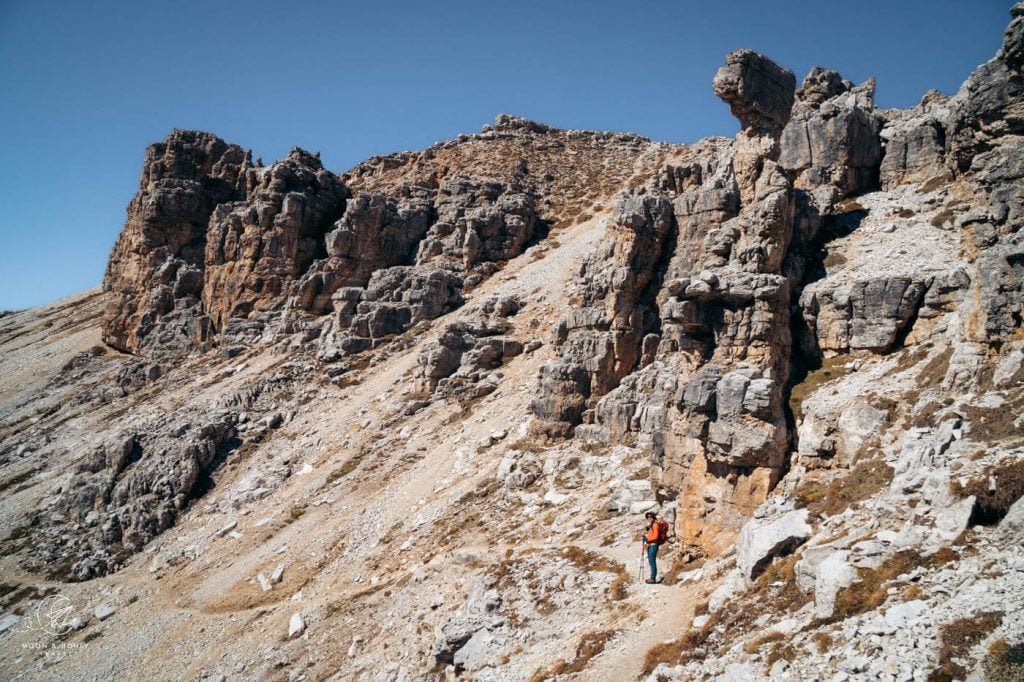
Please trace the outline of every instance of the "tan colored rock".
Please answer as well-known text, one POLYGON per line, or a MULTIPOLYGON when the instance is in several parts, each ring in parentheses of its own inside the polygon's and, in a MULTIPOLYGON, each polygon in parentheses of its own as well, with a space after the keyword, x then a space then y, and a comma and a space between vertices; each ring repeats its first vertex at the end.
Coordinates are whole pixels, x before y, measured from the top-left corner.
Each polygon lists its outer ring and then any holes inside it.
POLYGON ((212 332, 199 304, 203 286, 207 223, 218 204, 242 198, 246 173, 251 167, 249 153, 208 133, 175 130, 165 141, 151 145, 147 150, 138 192, 129 206, 125 227, 112 252, 104 278, 103 289, 112 295, 104 318, 103 339, 111 346, 132 353, 178 353, 193 347, 203 347, 212 332))

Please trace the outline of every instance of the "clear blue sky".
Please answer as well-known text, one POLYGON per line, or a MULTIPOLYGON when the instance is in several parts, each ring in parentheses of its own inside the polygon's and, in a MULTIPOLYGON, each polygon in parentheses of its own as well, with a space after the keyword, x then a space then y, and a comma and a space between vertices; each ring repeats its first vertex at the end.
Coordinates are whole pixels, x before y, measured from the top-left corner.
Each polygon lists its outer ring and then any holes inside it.
POLYGON ((633 131, 657 139, 688 142, 713 134, 733 135, 738 126, 711 91, 711 79, 727 52, 743 46, 759 50, 802 76, 815 64, 835 68, 854 82, 876 75, 880 106, 910 106, 930 87, 952 94, 974 67, 990 58, 999 46, 1012 2, 988 0, 810 1, 645 1, 619 2, 384 0, 345 2, 189 0, 143 1, 0 0, 0 309, 32 306, 97 285, 137 184, 145 146, 177 127, 207 130, 252 150, 267 163, 281 157, 294 145, 321 151, 325 166, 340 173, 371 154, 419 148, 464 132, 474 132, 504 111, 563 127, 633 131))

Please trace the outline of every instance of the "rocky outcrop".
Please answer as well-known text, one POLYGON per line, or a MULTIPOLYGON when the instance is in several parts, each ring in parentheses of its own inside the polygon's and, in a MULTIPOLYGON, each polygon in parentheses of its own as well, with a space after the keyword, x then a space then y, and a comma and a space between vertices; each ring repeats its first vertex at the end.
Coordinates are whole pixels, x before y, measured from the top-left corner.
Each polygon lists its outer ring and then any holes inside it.
POLYGON ((802 295, 800 303, 806 323, 821 352, 828 354, 862 349, 883 352, 890 349, 918 311, 927 287, 926 283, 907 277, 891 277, 856 281, 844 286, 830 287, 820 286, 806 289, 802 295))
POLYGON ((890 113, 880 134, 884 145, 884 156, 879 168, 881 189, 890 190, 902 184, 925 182, 929 180, 948 181, 952 179, 952 173, 946 164, 946 125, 949 115, 949 98, 932 89, 922 99, 919 105, 910 110, 890 113))
POLYGON ((129 205, 126 225, 110 257, 103 283, 111 301, 104 318, 103 337, 108 344, 125 352, 156 354, 180 352, 205 345, 212 332, 200 304, 204 283, 204 260, 208 222, 216 206, 244 196, 246 172, 252 168, 249 153, 210 134, 188 131, 174 131, 165 141, 148 147, 140 181, 140 190, 129 205))
POLYGON ((561 356, 558 362, 544 367, 540 376, 541 392, 533 404, 533 412, 541 418, 540 431, 553 436, 565 436, 583 419, 585 410, 592 408, 597 398, 611 390, 643 361, 646 348, 648 362, 657 342, 656 336, 645 336, 656 330, 656 312, 652 294, 660 284, 657 270, 674 229, 671 203, 664 197, 632 193, 620 199, 601 245, 584 263, 573 295, 578 303, 571 314, 559 324, 555 334, 561 356))
POLYGON ((346 190, 335 175, 323 169, 318 157, 294 148, 287 158, 268 167, 250 170, 247 175, 248 190, 244 202, 223 203, 214 210, 207 230, 203 295, 204 310, 219 331, 227 319, 248 317, 250 313, 280 307, 293 282, 303 274, 315 260, 325 255, 325 234, 344 208, 346 190))
POLYGON ((795 203, 788 179, 778 163, 780 135, 788 120, 796 85, 793 75, 752 51, 731 54, 715 81, 715 88, 744 126, 734 145, 712 161, 670 169, 657 180, 661 194, 640 191, 623 199, 599 249, 581 270, 578 307, 557 329, 560 359, 542 369, 533 411, 541 419, 538 429, 550 435, 566 435, 582 420, 587 437, 620 437, 637 426, 656 429, 647 433, 657 463, 665 469, 661 484, 680 499, 679 531, 685 541, 712 550, 730 543, 748 512, 762 502, 781 472, 788 439, 781 397, 788 375, 790 282, 783 273, 793 232, 795 203))
POLYGON ((447 324, 436 342, 432 343, 418 356, 417 387, 422 393, 435 393, 443 397, 470 400, 492 393, 498 387, 490 374, 504 362, 523 352, 522 342, 507 335, 513 325, 506 318, 516 314, 522 306, 521 301, 506 296, 486 300, 477 312, 465 320, 447 324))
POLYGON ((855 87, 834 71, 816 67, 806 76, 798 92, 790 120, 782 134, 780 163, 794 178, 794 187, 813 191, 820 208, 825 209, 840 199, 869 190, 877 185, 882 153, 880 134, 882 120, 874 111, 874 95, 875 83, 873 79, 855 87))
POLYGON ((212 423, 196 429, 183 424, 168 435, 132 434, 96 449, 80 460, 71 479, 53 502, 51 509, 62 521, 49 517, 40 532, 63 539, 43 549, 43 558, 52 565, 50 570, 57 577, 85 579, 116 570, 128 556, 142 549, 145 544, 174 524, 177 516, 202 489, 202 478, 210 474, 228 450, 236 445, 235 415, 228 413, 212 423), (77 532, 64 535, 71 527, 77 532))

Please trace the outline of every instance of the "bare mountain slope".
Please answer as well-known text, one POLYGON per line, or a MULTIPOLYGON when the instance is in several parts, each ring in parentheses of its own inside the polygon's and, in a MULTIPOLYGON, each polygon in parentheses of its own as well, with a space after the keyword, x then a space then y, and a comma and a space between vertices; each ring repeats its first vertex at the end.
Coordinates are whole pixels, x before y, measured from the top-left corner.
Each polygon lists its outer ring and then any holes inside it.
POLYGON ((1024 183, 1024 5, 1016 5, 1000 51, 949 98, 933 91, 909 111, 876 108, 873 80, 857 86, 817 67, 804 80, 749 49, 731 53, 712 84, 742 125, 737 137, 675 146, 625 134, 559 130, 504 114, 481 132, 415 152, 376 157, 338 175, 302 149, 269 166, 208 133, 177 131, 147 150, 141 181, 100 290, 0 318, 0 547, 0 668, 8 678, 482 680, 595 679, 1021 679, 1024 641, 1024 446, 1020 417, 1024 403, 1024 183), (661 551, 662 585, 640 582, 639 515, 651 508, 674 520, 675 538, 661 551))

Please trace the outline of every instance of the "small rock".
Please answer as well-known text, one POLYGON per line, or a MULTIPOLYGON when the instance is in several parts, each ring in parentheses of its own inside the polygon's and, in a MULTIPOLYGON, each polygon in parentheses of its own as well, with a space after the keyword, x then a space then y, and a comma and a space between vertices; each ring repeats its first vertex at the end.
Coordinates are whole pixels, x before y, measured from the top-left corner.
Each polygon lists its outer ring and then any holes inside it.
POLYGON ((15 626, 19 621, 18 615, 8 614, 0 618, 0 633, 6 632, 15 626))
POLYGON ((95 617, 102 622, 116 613, 114 608, 106 604, 101 604, 95 608, 94 613, 95 617))
POLYGON ((237 520, 233 520, 216 532, 217 537, 223 537, 229 533, 236 528, 237 524, 237 520))
POLYGON ((271 590, 272 587, 271 584, 266 577, 262 573, 258 573, 257 578, 258 582, 260 586, 264 592, 271 590))
POLYGON ((885 621, 888 626, 895 628, 902 628, 925 613, 928 609, 927 603, 921 600, 913 600, 894 605, 887 610, 885 616, 885 621))
POLYGON ((290 639, 302 634, 306 627, 301 613, 296 613, 292 615, 289 623, 288 638, 290 639))
POLYGON ((281 582, 285 568, 284 564, 279 564, 272 573, 270 577, 270 582, 273 584, 277 584, 281 582))

